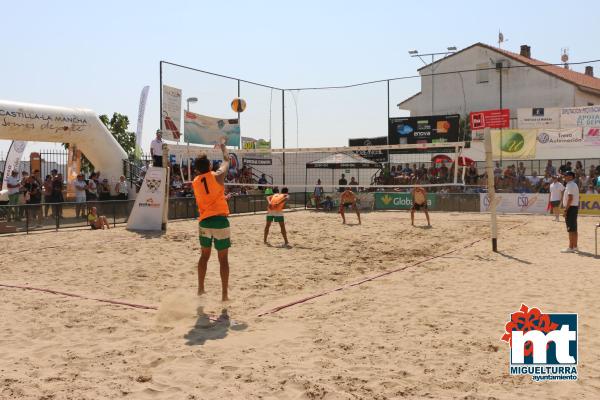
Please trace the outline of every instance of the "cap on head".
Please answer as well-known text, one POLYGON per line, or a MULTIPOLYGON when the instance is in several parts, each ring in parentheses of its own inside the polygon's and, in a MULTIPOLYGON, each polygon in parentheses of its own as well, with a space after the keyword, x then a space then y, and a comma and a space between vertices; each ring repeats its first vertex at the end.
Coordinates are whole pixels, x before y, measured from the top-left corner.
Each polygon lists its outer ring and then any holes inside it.
POLYGON ((565 174, 565 176, 566 176, 570 177, 575 178, 575 173, 571 171, 567 171, 565 174))

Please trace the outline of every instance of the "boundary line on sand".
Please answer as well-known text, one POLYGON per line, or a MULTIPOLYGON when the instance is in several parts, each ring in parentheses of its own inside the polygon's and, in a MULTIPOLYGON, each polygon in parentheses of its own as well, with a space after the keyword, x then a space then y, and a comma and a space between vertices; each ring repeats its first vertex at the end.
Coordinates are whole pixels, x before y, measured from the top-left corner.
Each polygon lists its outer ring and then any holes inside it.
MULTIPOLYGON (((272 308, 257 315, 259 318, 267 315, 276 313, 281 310, 303 303, 316 298, 322 297, 333 292, 340 291, 366 283, 407 269, 424 263, 465 249, 490 238, 489 235, 471 242, 462 247, 453 249, 437 255, 431 256, 411 264, 365 278, 355 282, 344 285, 318 293, 272 308)), ((527 223, 521 223, 505 229, 510 230, 515 229, 526 224, 527 223)))

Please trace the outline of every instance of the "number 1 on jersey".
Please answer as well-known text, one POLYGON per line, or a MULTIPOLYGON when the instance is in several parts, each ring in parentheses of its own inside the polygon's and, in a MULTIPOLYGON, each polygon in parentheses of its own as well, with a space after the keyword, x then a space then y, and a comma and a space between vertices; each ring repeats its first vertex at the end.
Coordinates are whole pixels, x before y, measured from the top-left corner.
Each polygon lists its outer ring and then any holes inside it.
POLYGON ((201 180, 201 181, 204 185, 205 191, 207 195, 209 194, 208 183, 207 185, 206 177, 203 177, 201 180))

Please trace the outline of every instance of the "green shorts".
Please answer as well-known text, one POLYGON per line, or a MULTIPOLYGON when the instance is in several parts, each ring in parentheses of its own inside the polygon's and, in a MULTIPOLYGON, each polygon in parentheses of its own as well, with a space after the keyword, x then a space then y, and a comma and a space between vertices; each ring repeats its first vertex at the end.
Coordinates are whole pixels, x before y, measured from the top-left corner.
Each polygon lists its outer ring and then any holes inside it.
POLYGON ((284 216, 271 215, 267 215, 266 218, 267 222, 284 222, 284 216))
POLYGON ((199 222, 199 236, 200 246, 203 248, 211 248, 214 239, 214 246, 217 251, 227 249, 231 247, 230 234, 230 225, 226 216, 213 216, 205 219, 199 222))

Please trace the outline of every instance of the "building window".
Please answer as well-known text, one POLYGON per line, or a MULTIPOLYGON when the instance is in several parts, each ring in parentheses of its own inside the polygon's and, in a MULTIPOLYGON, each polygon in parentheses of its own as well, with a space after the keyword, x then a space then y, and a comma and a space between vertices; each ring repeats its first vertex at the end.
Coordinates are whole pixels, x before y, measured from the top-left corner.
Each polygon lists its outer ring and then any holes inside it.
POLYGON ((476 83, 479 84, 484 83, 488 83, 489 81, 489 66, 486 62, 482 64, 477 64, 476 67, 477 71, 476 72, 476 83))

